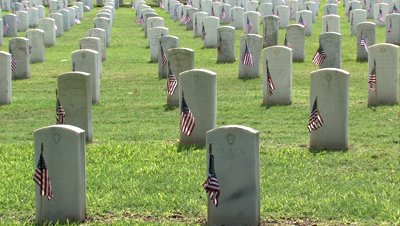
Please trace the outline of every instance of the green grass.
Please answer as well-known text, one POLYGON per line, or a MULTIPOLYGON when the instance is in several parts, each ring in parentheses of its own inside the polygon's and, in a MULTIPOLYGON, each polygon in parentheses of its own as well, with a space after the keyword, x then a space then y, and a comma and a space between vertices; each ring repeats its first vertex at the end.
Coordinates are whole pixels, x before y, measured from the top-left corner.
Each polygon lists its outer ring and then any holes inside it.
MULTIPOLYGON (((313 35, 306 38, 306 62, 293 64, 293 104, 289 106, 275 106, 267 109, 262 105, 262 79, 238 80, 238 62, 230 64, 216 64, 216 49, 202 49, 201 38, 193 38, 193 34, 171 20, 165 12, 155 9, 164 18, 170 34, 180 37, 180 46, 195 49, 195 68, 204 68, 217 73, 217 126, 239 124, 251 127, 260 131, 261 214, 263 222, 307 220, 321 224, 334 224, 357 223, 362 225, 383 224, 400 224, 400 139, 399 106, 381 106, 374 108, 367 108, 368 70, 367 63, 356 62, 356 37, 349 34, 349 26, 344 17, 343 7, 339 7, 342 18, 342 47, 343 69, 350 72, 349 150, 312 152, 308 150, 309 135, 306 127, 309 113, 310 73, 318 68, 310 62, 318 46, 318 35, 321 30, 321 13, 313 27, 313 35)), ((89 223, 124 224, 200 224, 205 222, 207 212, 206 203, 207 198, 201 186, 206 174, 205 154, 204 149, 179 150, 179 109, 166 110, 165 80, 158 80, 157 64, 149 64, 150 54, 141 28, 135 23, 133 10, 120 8, 113 26, 111 46, 107 50, 107 61, 103 63, 103 77, 101 81, 101 102, 93 107, 94 142, 87 145, 87 211, 89 223)), ((56 76, 71 70, 71 52, 78 49, 78 41, 91 26, 96 9, 84 14, 81 25, 74 27, 57 40, 57 45, 46 49, 46 63, 31 64, 31 78, 27 80, 13 80, 13 104, 0 106, 0 177, 2 181, 0 188, 0 224, 34 224, 34 184, 32 177, 35 165, 33 158, 33 130, 54 124, 56 76)), ((377 27, 377 43, 384 41, 384 28, 377 27)), ((7 51, 9 38, 5 38, 0 50, 7 51)), ((236 46, 238 50, 241 31, 236 31, 236 46)), ((279 44, 283 44, 284 30, 280 30, 279 44)))

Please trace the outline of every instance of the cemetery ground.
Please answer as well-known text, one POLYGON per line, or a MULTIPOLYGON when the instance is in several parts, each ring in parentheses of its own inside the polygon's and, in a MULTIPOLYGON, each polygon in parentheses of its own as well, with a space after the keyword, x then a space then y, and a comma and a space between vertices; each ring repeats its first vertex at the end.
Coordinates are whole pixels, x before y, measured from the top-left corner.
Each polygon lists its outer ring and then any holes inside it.
MULTIPOLYGON (((310 73, 318 68, 310 61, 318 46, 318 35, 321 30, 321 13, 313 27, 313 35, 306 38, 306 55, 304 63, 293 63, 293 101, 290 106, 262 106, 262 77, 249 80, 238 80, 238 61, 228 64, 216 64, 217 49, 201 49, 202 43, 200 38, 193 38, 193 33, 170 19, 166 13, 156 8, 157 13, 164 18, 170 34, 180 38, 180 47, 195 49, 195 68, 207 69, 217 73, 217 126, 236 124, 252 127, 260 132, 261 219, 263 223, 338 224, 353 223, 363 225, 383 224, 392 225, 400 224, 400 105, 390 106, 367 107, 368 75, 368 66, 366 62, 356 62, 356 36, 350 36, 349 23, 345 21, 343 6, 338 8, 342 19, 342 53, 343 69, 350 72, 349 151, 310 151, 307 126, 309 114, 310 73)), ((103 64, 100 103, 93 106, 93 142, 87 145, 86 154, 87 184, 87 224, 180 224, 184 225, 205 223, 207 196, 201 185, 206 178, 206 159, 205 148, 179 147, 179 108, 170 109, 166 107, 166 81, 158 79, 157 64, 149 64, 150 54, 143 31, 135 22, 133 10, 126 8, 121 8, 116 10, 111 46, 107 50, 107 59, 103 64)), ((57 39, 57 45, 46 49, 46 62, 31 65, 31 78, 26 80, 12 80, 13 91, 12 104, 0 106, 0 177, 2 181, 0 188, 0 224, 31 224, 35 223, 33 174, 35 165, 33 158, 33 130, 55 123, 55 92, 57 76, 71 70, 71 52, 79 48, 78 40, 86 35, 86 31, 93 26, 93 18, 97 10, 85 13, 81 25, 77 25, 57 39)), ((384 27, 377 27, 377 43, 384 42, 384 27)), ((236 33, 236 54, 239 48, 239 39, 243 32, 239 29, 236 33)), ((285 30, 279 29, 279 43, 283 44, 285 30)), ((9 38, 5 38, 0 50, 7 51, 9 38)))

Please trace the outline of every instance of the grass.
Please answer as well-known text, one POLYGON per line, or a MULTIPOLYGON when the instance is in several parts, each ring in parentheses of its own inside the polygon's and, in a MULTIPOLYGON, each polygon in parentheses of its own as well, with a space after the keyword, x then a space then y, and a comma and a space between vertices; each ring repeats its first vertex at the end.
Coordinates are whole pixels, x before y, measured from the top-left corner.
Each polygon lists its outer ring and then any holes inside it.
MULTIPOLYGON (((217 126, 238 124, 251 127, 260 131, 261 215, 263 223, 272 222, 304 221, 322 224, 336 224, 357 223, 362 225, 383 224, 391 225, 400 224, 400 142, 399 105, 367 108, 368 70, 367 63, 356 62, 356 37, 349 34, 349 23, 345 21, 343 7, 339 7, 342 18, 342 68, 350 73, 349 151, 310 152, 308 148, 309 136, 306 127, 309 113, 310 73, 317 69, 310 61, 318 46, 318 35, 321 30, 321 13, 313 27, 313 35, 306 38, 306 54, 305 63, 293 63, 293 104, 289 106, 277 106, 266 108, 262 104, 262 79, 238 80, 238 62, 230 64, 216 64, 216 49, 202 49, 201 38, 194 39, 192 33, 171 20, 165 12, 155 9, 164 18, 170 34, 180 37, 180 46, 195 49, 195 68, 204 68, 217 73, 217 126)), ((101 103, 93 106, 94 142, 87 145, 87 211, 89 224, 179 224, 184 225, 204 223, 207 215, 206 196, 201 186, 206 174, 205 154, 204 149, 180 150, 178 146, 179 132, 179 109, 166 110, 165 80, 158 80, 157 65, 149 63, 150 55, 142 29, 135 23, 134 14, 129 8, 119 8, 113 27, 111 46, 107 50, 107 61, 103 63, 103 76, 101 82, 101 103)), ((34 185, 32 178, 35 165, 33 158, 33 130, 54 124, 56 76, 71 70, 71 52, 78 49, 79 41, 91 26, 97 9, 85 14, 81 24, 57 39, 57 45, 46 49, 46 62, 31 65, 31 78, 27 80, 14 80, 12 104, 0 106, 0 169, 0 177, 3 181, 0 187, 0 224, 34 224, 34 185)), ((384 28, 377 27, 377 43, 384 42, 384 28)), ((1 51, 7 51, 9 38, 5 38, 1 51)), ((241 31, 236 31, 236 46, 238 50, 241 31)), ((279 43, 283 44, 284 30, 280 30, 279 43)))

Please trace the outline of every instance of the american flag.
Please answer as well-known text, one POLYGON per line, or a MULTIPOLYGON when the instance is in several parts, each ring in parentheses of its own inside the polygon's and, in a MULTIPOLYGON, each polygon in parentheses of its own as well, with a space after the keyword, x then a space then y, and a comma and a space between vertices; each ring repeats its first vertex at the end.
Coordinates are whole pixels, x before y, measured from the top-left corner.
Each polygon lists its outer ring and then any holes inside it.
POLYGON ((41 145, 41 152, 39 160, 36 168, 35 171, 33 179, 40 189, 40 195, 43 196, 47 196, 48 200, 52 199, 53 195, 52 190, 47 168, 44 160, 43 153, 43 142, 41 145))
POLYGON ((183 93, 182 92, 181 111, 180 127, 181 131, 184 135, 191 136, 192 133, 195 126, 195 119, 193 114, 186 103, 183 93))
POLYGON ((159 7, 162 9, 164 9, 164 5, 162 0, 160 0, 159 3, 159 7))
POLYGON ((181 11, 180 20, 181 23, 184 23, 186 19, 185 16, 183 8, 181 11))
POLYGON ((88 5, 83 6, 87 9, 85 10, 88 10, 89 12, 90 8, 88 5))
POLYGON ((321 65, 324 61, 326 58, 326 54, 322 47, 320 46, 316 52, 312 60, 313 63, 317 65, 321 65))
POLYGON ((81 22, 79 18, 77 16, 75 19, 75 24, 79 24, 77 25, 81 24, 81 22))
POLYGON ((284 42, 284 46, 291 48, 292 48, 292 44, 287 40, 287 34, 286 32, 284 42))
POLYGON ((7 34, 9 30, 9 26, 5 19, 4 18, 3 29, 3 33, 6 34, 7 34))
MULTIPOLYGON (((213 154, 210 154, 209 164, 208 171, 208 176, 206 180, 203 184, 202 186, 206 191, 209 196, 212 203, 216 206, 218 206, 218 198, 220 194, 220 189, 218 180, 216 176, 214 164, 214 158, 213 154)), ((210 150, 211 148, 211 143, 210 145, 210 150)))
POLYGON ((300 15, 298 23, 301 25, 302 25, 306 27, 307 26, 303 19, 301 15, 300 15))
POLYGON ((185 19, 184 24, 187 25, 191 20, 191 18, 188 11, 187 10, 185 17, 185 19))
POLYGON ((140 25, 143 25, 144 23, 144 18, 142 13, 138 19, 138 22, 136 22, 140 25))
POLYGON ((350 19, 350 14, 352 10, 352 5, 350 5, 348 10, 346 14, 347 14, 348 19, 350 19))
POLYGON ((164 53, 163 48, 160 42, 160 46, 161 50, 160 49, 161 54, 160 52, 162 65, 163 68, 166 64, 168 60, 167 61, 167 56, 165 52, 164 53))
POLYGON ((60 102, 57 90, 56 88, 56 102, 57 100, 56 105, 56 124, 64 124, 65 122, 65 111, 63 107, 60 102))
POLYGON ((167 85, 167 94, 169 95, 173 95, 174 92, 177 86, 177 80, 174 74, 173 75, 171 68, 170 70, 170 66, 168 66, 168 70, 167 85))
POLYGON ((17 64, 16 59, 11 53, 11 69, 12 71, 16 71, 17 67, 17 64))
POLYGON ((249 66, 253 66, 254 62, 253 63, 253 58, 250 51, 249 51, 247 43, 246 42, 245 50, 243 56, 243 64, 249 66))
POLYGON ((217 51, 219 55, 222 55, 223 54, 223 50, 222 39, 221 35, 219 33, 219 39, 217 45, 217 51))
POLYGON ((374 61, 374 66, 369 76, 368 82, 369 84, 369 90, 374 91, 376 91, 376 61, 374 61))
POLYGON ((322 118, 319 112, 319 110, 317 106, 317 96, 316 98, 313 105, 309 119, 308 128, 309 132, 311 132, 317 130, 317 129, 322 127, 324 123, 322 118))
POLYGON ((393 30, 392 29, 392 21, 390 18, 389 24, 389 28, 388 26, 387 33, 390 34, 391 34, 393 30))
POLYGON ((329 32, 328 21, 326 21, 325 31, 328 32, 329 32))
POLYGON ((380 7, 378 15, 378 21, 383 22, 381 23, 385 22, 385 16, 384 16, 382 11, 380 7))
POLYGON ((395 3, 394 1, 393 10, 392 8, 392 13, 400 13, 400 12, 397 8, 395 4, 395 3))
POLYGON ((205 38, 207 34, 205 30, 204 24, 202 22, 202 27, 201 36, 202 40, 205 40, 205 38))
POLYGON ((364 36, 366 35, 361 35, 360 46, 364 47, 365 51, 368 52, 368 42, 366 37, 364 36))
POLYGON ((247 21, 246 25, 247 29, 247 33, 251 33, 250 32, 253 26, 248 17, 247 16, 247 21))
POLYGON ((220 19, 225 19, 226 17, 226 12, 224 7, 222 6, 221 12, 220 15, 220 19))
POLYGON ((267 82, 269 90, 269 95, 272 96, 273 94, 274 89, 275 91, 275 86, 271 76, 268 64, 268 61, 266 61, 266 67, 267 75, 266 73, 267 78, 267 82))

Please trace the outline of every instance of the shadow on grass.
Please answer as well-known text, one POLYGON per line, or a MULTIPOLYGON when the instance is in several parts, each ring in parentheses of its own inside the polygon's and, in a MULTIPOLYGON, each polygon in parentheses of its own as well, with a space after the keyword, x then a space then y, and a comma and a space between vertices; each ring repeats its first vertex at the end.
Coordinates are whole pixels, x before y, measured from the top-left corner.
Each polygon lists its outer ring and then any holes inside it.
POLYGON ((192 144, 188 145, 184 144, 178 144, 177 146, 177 150, 178 154, 180 152, 187 151, 185 152, 194 151, 199 151, 205 148, 205 145, 198 145, 192 144))
POLYGON ((178 108, 178 106, 169 106, 166 104, 164 104, 164 110, 166 111, 170 111, 174 110, 178 108))
POLYGON ((349 150, 343 149, 314 149, 310 148, 308 149, 310 153, 315 154, 322 154, 339 153, 345 153, 349 150))

